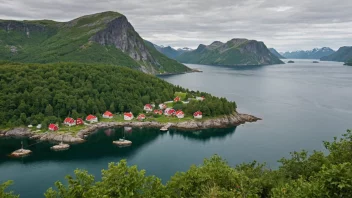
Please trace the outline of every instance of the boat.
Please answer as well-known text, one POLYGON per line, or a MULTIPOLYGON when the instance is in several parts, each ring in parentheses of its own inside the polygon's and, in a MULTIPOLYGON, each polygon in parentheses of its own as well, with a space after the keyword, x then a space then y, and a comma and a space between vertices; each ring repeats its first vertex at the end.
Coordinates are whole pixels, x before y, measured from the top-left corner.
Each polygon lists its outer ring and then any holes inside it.
POLYGON ((126 147, 131 145, 132 143, 132 141, 128 140, 125 139, 125 133, 130 131, 130 129, 124 129, 123 132, 124 137, 119 139, 120 140, 113 141, 113 145, 114 144, 120 147, 126 147))
POLYGON ((114 141, 113 140, 113 144, 115 144, 121 147, 128 146, 130 146, 132 143, 133 142, 122 138, 118 139, 120 140, 114 141))
POLYGON ((69 149, 70 145, 68 144, 64 144, 62 141, 60 144, 52 146, 51 149, 55 151, 61 151, 69 149))
POLYGON ((320 63, 317 61, 313 61, 313 63, 320 63))
POLYGON ((168 127, 167 129, 165 126, 159 129, 161 130, 159 131, 166 132, 168 131, 168 127))
POLYGON ((19 149, 15 151, 10 154, 11 157, 23 157, 27 156, 33 152, 30 150, 25 149, 21 148, 22 149, 19 149))

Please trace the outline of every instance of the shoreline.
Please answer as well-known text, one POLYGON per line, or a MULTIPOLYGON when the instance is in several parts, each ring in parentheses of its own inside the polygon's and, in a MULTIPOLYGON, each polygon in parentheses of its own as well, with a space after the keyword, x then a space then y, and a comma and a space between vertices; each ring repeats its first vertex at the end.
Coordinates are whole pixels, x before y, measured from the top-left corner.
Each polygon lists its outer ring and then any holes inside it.
MULTIPOLYGON (((55 133, 56 132, 43 133, 39 134, 31 131, 29 128, 21 127, 15 128, 5 131, 0 131, 0 138, 21 138, 26 137, 37 140, 41 141, 58 142, 62 142, 72 144, 81 143, 85 141, 85 137, 91 134, 100 129, 106 128, 125 127, 123 126, 134 127, 160 128, 168 124, 168 123, 161 123, 153 121, 137 122, 139 121, 133 121, 131 122, 99 122, 91 125, 79 131, 76 135, 55 133)), ((210 119, 206 120, 195 120, 180 122, 170 123, 171 124, 169 128, 173 129, 188 130, 196 130, 214 128, 227 128, 233 126, 237 126, 243 124, 247 122, 255 122, 263 119, 247 114, 242 114, 238 113, 236 114, 228 115, 217 118, 210 119)))

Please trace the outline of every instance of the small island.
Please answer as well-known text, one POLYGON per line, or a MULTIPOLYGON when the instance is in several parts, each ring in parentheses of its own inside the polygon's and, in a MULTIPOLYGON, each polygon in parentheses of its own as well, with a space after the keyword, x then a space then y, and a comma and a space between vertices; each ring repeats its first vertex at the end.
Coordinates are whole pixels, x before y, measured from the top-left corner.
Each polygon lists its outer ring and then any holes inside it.
POLYGON ((292 60, 290 60, 286 63, 296 63, 292 60))

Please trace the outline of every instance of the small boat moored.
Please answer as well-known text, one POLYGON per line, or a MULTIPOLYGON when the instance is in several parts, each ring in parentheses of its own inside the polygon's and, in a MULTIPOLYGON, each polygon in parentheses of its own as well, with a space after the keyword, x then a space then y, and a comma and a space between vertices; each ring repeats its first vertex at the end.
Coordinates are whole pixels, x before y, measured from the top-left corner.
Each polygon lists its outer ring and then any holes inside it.
POLYGON ((62 141, 60 144, 52 146, 51 149, 55 151, 61 151, 69 149, 70 145, 68 144, 64 144, 62 141))
POLYGON ((132 141, 126 140, 124 139, 120 139, 116 141, 113 141, 113 144, 117 144, 116 145, 124 147, 125 146, 130 146, 132 143, 132 141))
POLYGON ((22 149, 19 149, 15 151, 10 154, 11 157, 23 157, 27 156, 33 152, 30 150, 25 149, 21 148, 22 149))

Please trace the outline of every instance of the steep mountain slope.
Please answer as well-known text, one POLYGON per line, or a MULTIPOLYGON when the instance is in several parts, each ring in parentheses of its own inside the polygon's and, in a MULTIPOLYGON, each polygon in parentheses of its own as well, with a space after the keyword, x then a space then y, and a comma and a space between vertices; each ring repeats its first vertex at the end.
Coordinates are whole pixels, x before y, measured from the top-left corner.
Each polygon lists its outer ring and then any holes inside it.
POLYGON ((225 66, 244 65, 259 65, 278 64, 282 64, 283 62, 269 51, 263 42, 259 42, 254 40, 240 39, 233 39, 225 43, 218 41, 213 42, 212 44, 207 46, 202 44, 198 46, 196 50, 190 52, 186 52, 175 58, 177 60, 184 63, 206 64, 209 65, 221 65, 225 66))
POLYGON ((283 56, 287 58, 300 59, 319 59, 325 56, 327 56, 334 53, 335 51, 328 47, 324 47, 322 48, 315 48, 312 50, 303 51, 303 50, 291 52, 287 52, 280 54, 283 56))
POLYGON ((172 67, 162 64, 160 59, 168 59, 165 56, 157 52, 152 55, 144 41, 134 29, 125 16, 115 12, 105 12, 96 14, 84 16, 68 22, 58 22, 45 20, 41 21, 8 21, 4 20, 0 21, 0 55, 1 59, 14 61, 25 62, 47 63, 54 62, 72 62, 95 63, 103 63, 124 66, 139 70, 148 73, 156 74, 161 73, 176 73, 189 71, 191 70, 182 64, 172 67))
POLYGON ((280 59, 285 59, 285 57, 283 56, 273 48, 269 48, 269 51, 273 54, 280 59))
POLYGON ((322 57, 321 60, 324 61, 334 61, 345 62, 349 62, 349 60, 352 60, 352 46, 343 46, 345 47, 340 47, 336 52, 328 56, 322 57))

